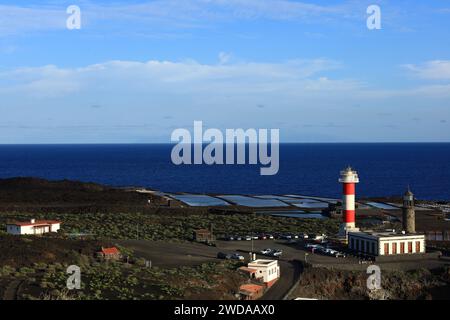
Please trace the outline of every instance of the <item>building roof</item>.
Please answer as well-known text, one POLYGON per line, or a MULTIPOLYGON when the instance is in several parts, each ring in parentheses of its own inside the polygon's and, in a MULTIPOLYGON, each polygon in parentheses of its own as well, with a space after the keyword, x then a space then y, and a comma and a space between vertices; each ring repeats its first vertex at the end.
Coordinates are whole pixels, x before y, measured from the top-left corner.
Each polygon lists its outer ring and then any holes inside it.
POLYGON ((119 253, 121 252, 115 247, 107 248, 103 248, 102 246, 101 252, 106 255, 120 254, 119 253))
POLYGON ((253 273, 257 272, 257 269, 250 268, 243 266, 239 268, 239 270, 244 272, 253 273))
POLYGON ((402 238, 421 237, 425 237, 423 234, 417 233, 412 234, 408 233, 402 234, 404 233, 390 232, 386 231, 386 232, 365 231, 360 231, 358 232, 349 232, 349 235, 365 237, 376 239, 389 238, 402 238))
POLYGON ((278 260, 259 259, 254 261, 253 261, 248 264, 249 266, 250 268, 251 266, 252 265, 268 265, 275 262, 278 263, 278 260))
POLYGON ((7 225, 26 226, 46 226, 56 224, 61 224, 61 222, 56 220, 35 220, 34 222, 28 221, 24 222, 20 222, 16 221, 8 222, 7 225))
POLYGON ((245 293, 250 294, 256 293, 264 288, 263 286, 255 284, 245 284, 240 286, 240 291, 245 294, 245 293))

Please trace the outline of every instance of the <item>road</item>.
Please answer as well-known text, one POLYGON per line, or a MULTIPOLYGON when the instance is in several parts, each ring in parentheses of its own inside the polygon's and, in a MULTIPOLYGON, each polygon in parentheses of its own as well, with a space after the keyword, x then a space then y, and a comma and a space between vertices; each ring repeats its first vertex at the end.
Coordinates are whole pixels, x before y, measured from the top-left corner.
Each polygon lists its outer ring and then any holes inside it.
POLYGON ((294 285, 298 281, 302 271, 302 267, 299 262, 291 261, 285 261, 281 260, 283 261, 279 261, 281 277, 265 294, 260 300, 282 300, 289 291, 294 285))

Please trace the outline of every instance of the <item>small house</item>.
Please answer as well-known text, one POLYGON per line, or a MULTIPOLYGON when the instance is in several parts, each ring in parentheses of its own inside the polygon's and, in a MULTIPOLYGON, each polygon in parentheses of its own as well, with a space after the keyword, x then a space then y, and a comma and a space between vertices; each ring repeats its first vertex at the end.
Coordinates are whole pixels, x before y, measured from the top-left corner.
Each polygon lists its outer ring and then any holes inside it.
POLYGON ((243 300, 256 300, 262 297, 265 291, 265 286, 256 284, 248 283, 250 284, 244 284, 240 286, 239 291, 240 299, 243 300))
POLYGON ((39 220, 31 219, 30 221, 22 222, 13 221, 15 222, 9 222, 6 224, 7 232, 8 234, 17 235, 41 235, 47 233, 57 232, 60 228, 61 222, 54 220, 39 220))
POLYGON ((255 269, 255 273, 251 273, 251 277, 261 281, 265 283, 269 289, 280 277, 280 268, 277 260, 259 259, 254 261, 253 261, 248 264, 248 269, 253 271, 255 269))
POLYGON ((121 259, 122 256, 119 250, 115 247, 105 248, 103 246, 99 252, 97 252, 97 256, 105 260, 117 260, 121 259))
POLYGON ((199 242, 205 242, 209 243, 210 242, 214 242, 214 237, 213 232, 207 229, 200 229, 198 230, 194 230, 193 235, 193 240, 199 242))

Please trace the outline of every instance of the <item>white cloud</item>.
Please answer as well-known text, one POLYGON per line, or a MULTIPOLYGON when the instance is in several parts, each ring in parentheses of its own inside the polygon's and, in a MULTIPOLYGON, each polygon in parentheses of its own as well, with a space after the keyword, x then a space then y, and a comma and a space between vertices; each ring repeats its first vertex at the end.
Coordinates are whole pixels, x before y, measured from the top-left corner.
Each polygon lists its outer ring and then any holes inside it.
POLYGON ((257 63, 251 62, 245 63, 223 64, 226 58, 222 57, 220 64, 202 64, 192 60, 179 62, 150 60, 146 62, 130 61, 111 61, 79 68, 59 68, 53 65, 31 68, 21 68, 0 73, 0 84, 5 83, 0 88, 0 93, 21 94, 40 97, 66 95, 71 93, 96 90, 100 92, 109 91, 117 93, 126 91, 141 92, 147 95, 151 93, 182 94, 206 93, 222 95, 227 94, 242 94, 278 92, 285 95, 315 92, 321 89, 332 90, 340 90, 353 87, 355 82, 343 80, 338 81, 318 76, 322 73, 339 67, 338 63, 324 59, 308 60, 294 60, 283 63, 257 63))
POLYGON ((425 63, 420 65, 410 64, 403 66, 408 70, 412 72, 419 77, 424 79, 433 80, 450 80, 450 60, 435 60, 433 61, 429 61, 425 63))

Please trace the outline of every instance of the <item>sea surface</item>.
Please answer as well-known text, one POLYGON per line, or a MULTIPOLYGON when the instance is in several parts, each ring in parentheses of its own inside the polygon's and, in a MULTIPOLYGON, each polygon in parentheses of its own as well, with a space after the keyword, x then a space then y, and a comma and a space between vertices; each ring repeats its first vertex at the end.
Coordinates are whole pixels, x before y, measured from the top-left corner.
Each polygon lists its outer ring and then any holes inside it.
POLYGON ((177 166, 172 164, 170 155, 173 146, 168 144, 90 145, 0 145, 0 178, 21 177, 38 177, 53 180, 67 179, 101 183, 116 186, 140 186, 170 192, 214 193, 223 194, 294 194, 330 197, 340 197, 341 187, 338 182, 340 170, 349 165, 355 168, 360 176, 360 183, 357 188, 358 197, 401 195, 409 185, 419 199, 450 200, 450 143, 417 144, 280 144, 280 172, 274 176, 260 176, 260 165, 185 165, 177 166))

